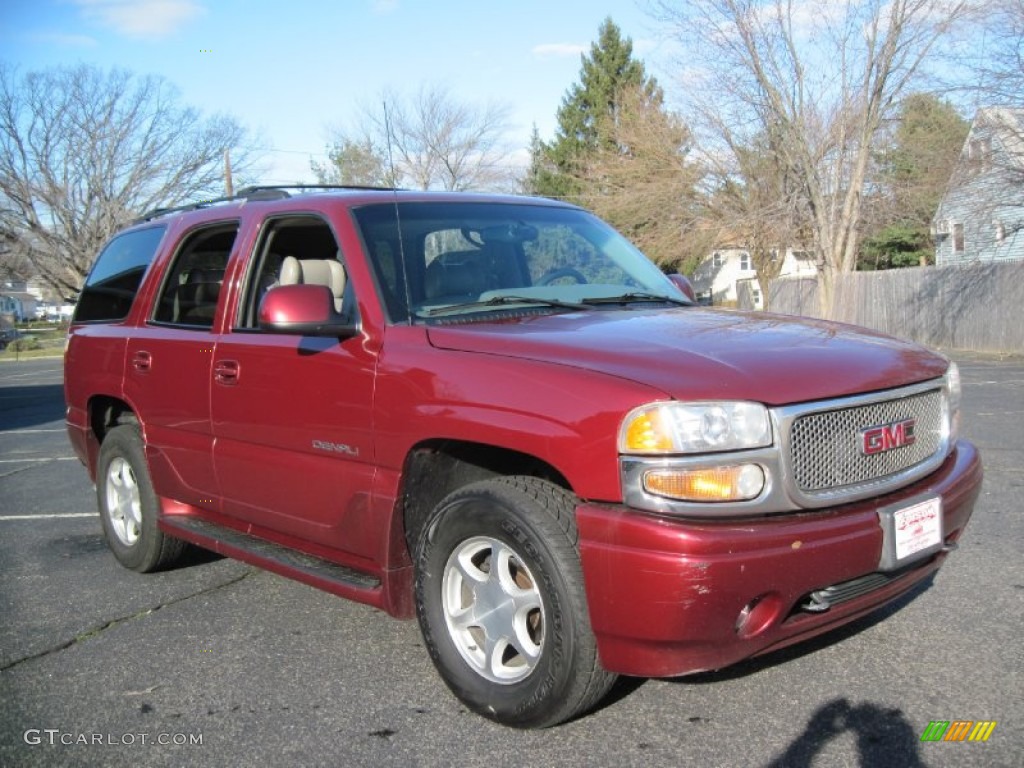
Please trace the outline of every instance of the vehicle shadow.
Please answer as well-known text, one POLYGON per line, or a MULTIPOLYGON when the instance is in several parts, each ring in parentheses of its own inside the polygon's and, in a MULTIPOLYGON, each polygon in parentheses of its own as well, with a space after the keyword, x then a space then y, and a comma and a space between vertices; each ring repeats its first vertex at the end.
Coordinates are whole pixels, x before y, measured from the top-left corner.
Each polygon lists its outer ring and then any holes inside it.
POLYGON ((0 388, 0 431, 20 429, 63 420, 65 412, 63 384, 48 384, 31 386, 11 386, 0 388))
MULTIPOLYGON (((94 532, 77 535, 63 535, 57 536, 48 541, 45 548, 46 553, 54 555, 62 561, 69 561, 92 555, 100 555, 104 557, 110 557, 109 547, 101 529, 94 532)), ((180 560, 175 563, 172 569, 176 571, 204 565, 224 559, 223 555, 190 544, 184 551, 180 560)), ((99 529, 98 517, 96 524, 99 529)))
POLYGON ((174 570, 179 570, 204 565, 225 559, 224 555, 193 545, 189 545, 185 550, 180 561, 175 564, 174 570))

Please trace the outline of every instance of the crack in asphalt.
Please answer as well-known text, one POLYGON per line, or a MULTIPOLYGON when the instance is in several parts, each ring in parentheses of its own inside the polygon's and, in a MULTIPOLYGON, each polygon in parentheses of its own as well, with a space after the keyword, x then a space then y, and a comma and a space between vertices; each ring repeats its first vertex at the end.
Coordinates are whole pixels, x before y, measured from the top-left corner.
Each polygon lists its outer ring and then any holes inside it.
POLYGON ((226 582, 162 603, 150 608, 125 616, 113 619, 101 625, 82 631, 73 638, 50 648, 14 660, 0 667, 0 672, 5 672, 21 664, 55 654, 96 637, 111 629, 152 614, 164 608, 235 585, 258 571, 251 568, 244 573, 226 582))
MULTIPOLYGON (((0 474, 0 479, 6 478, 11 476, 31 469, 37 468, 41 465, 37 463, 26 466, 14 469, 8 472, 0 474)), ((43 466, 50 466, 47 464, 43 466)))

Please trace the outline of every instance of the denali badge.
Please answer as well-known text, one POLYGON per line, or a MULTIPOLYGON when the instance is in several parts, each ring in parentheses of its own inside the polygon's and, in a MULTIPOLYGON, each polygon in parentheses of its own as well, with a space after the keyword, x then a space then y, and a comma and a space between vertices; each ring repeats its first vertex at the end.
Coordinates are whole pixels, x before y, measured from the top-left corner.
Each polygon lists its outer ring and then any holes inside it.
POLYGON ((907 418, 902 420, 883 425, 869 427, 859 430, 860 442, 860 451, 865 455, 871 455, 887 451, 914 443, 915 439, 914 433, 916 420, 912 418, 907 418))
POLYGON ((346 444, 337 443, 329 441, 312 440, 312 447, 316 450, 326 451, 346 454, 355 457, 359 457, 359 451, 358 447, 350 446, 346 444))

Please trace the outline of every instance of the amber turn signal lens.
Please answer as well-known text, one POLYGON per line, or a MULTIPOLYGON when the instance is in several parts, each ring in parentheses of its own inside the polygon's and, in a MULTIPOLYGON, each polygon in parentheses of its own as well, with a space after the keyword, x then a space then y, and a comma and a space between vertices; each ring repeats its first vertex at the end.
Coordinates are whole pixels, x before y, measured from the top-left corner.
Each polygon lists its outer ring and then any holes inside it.
POLYGON ((644 475, 644 488, 648 493, 678 500, 697 502, 722 502, 750 500, 757 497, 764 490, 765 476, 763 471, 758 465, 747 464, 742 465, 696 469, 665 468, 648 470, 644 475))
POLYGON ((628 422, 625 432, 625 443, 627 450, 641 453, 668 452, 673 451, 673 442, 669 431, 664 424, 662 413, 656 409, 638 414, 628 422))

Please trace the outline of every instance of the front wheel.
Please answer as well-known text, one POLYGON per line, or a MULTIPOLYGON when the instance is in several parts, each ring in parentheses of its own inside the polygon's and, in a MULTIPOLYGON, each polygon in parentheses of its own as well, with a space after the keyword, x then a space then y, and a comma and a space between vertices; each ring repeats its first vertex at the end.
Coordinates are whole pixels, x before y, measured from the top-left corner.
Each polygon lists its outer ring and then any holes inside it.
POLYGON ((133 424, 125 424, 112 428, 104 438, 100 448, 97 472, 97 490, 98 504, 105 536, 109 547, 118 561, 127 568, 141 572, 147 572, 170 567, 182 558, 186 549, 186 542, 163 534, 157 527, 158 500, 151 483, 142 440, 138 427, 133 424))
POLYGON ((616 678, 601 668, 589 620, 578 553, 574 497, 561 488, 533 477, 511 477, 479 482, 455 492, 440 503, 424 529, 417 550, 416 604, 419 621, 427 649, 446 684, 470 709, 506 725, 537 728, 554 725, 590 709, 604 696, 616 678))

